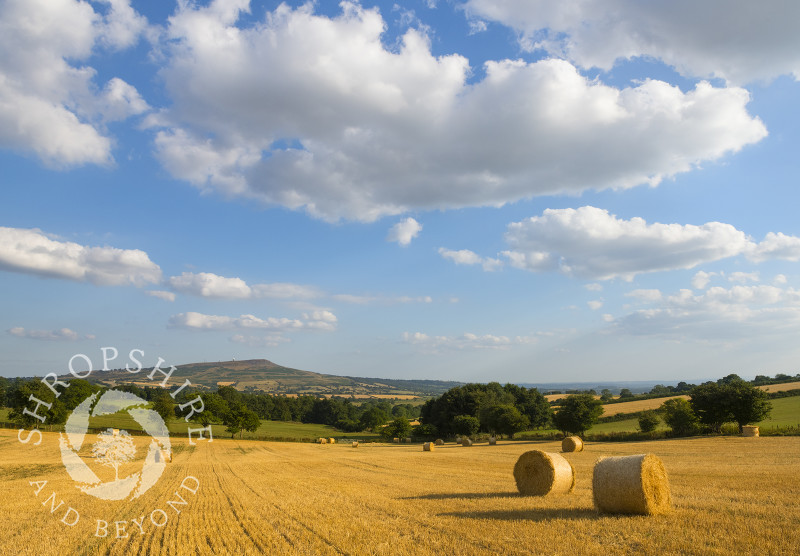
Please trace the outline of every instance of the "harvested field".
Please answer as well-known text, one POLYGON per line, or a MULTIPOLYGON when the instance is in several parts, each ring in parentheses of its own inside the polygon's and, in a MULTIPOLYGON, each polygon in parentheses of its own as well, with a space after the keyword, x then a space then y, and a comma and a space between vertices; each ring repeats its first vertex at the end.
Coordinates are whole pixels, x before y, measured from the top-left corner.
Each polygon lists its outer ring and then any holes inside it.
POLYGON ((741 554, 795 554, 800 552, 800 536, 791 533, 800 525, 800 437, 758 438, 723 437, 623 443, 587 443, 586 452, 564 454, 577 471, 573 494, 540 498, 519 496, 512 472, 519 455, 529 450, 560 451, 560 442, 507 442, 496 446, 476 445, 469 451, 452 444, 437 447, 433 457, 416 445, 362 444, 357 451, 344 444, 328 446, 219 439, 190 447, 182 437, 173 439, 175 458, 156 485, 135 501, 104 502, 80 493, 66 473, 58 455, 58 435, 45 433, 40 447, 19 444, 16 431, 0 430, 0 554, 271 554, 565 554, 598 555, 636 553, 727 554, 733 547, 741 554), (669 476, 673 511, 661 516, 605 516, 594 511, 591 485, 593 467, 599 456, 619 456, 652 452, 662 460, 669 476), (186 476, 198 477, 199 487, 195 495, 183 490, 187 504, 174 511, 167 503, 186 476), (143 534, 130 522, 159 508, 166 510, 169 522, 158 529, 145 517, 143 534), (82 518, 73 528, 60 523, 65 505, 78 509, 82 518), (55 491, 65 504, 52 514, 44 497, 55 491), (96 519, 109 521, 109 537, 95 538, 96 519), (126 538, 115 539, 114 521, 127 521, 126 538), (38 498, 29 481, 48 480, 38 498))

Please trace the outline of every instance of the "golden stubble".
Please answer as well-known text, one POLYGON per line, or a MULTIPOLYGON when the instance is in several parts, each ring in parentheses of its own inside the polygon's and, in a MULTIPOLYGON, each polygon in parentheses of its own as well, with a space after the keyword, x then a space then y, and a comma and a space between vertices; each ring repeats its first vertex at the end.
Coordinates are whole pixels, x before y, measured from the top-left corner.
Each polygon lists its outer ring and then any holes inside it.
POLYGON ((189 446, 186 439, 174 438, 175 456, 156 485, 137 501, 103 502, 78 491, 61 464, 56 433, 46 433, 39 447, 18 443, 16 431, 0 430, 0 554, 388 554, 800 554, 800 438, 704 438, 624 443, 586 443, 584 451, 562 454, 576 470, 575 488, 571 494, 530 497, 519 496, 512 472, 517 459, 528 450, 560 452, 560 442, 500 442, 494 447, 480 442, 469 449, 449 443, 424 453, 421 445, 362 444, 354 451, 350 443, 326 444, 275 443, 221 439, 189 446), (592 475, 595 462, 602 456, 622 456, 652 452, 662 461, 670 482, 672 510, 659 516, 599 515, 593 506, 592 475), (81 516, 79 524, 71 528, 59 522, 67 505, 76 508, 81 516), (170 521, 160 529, 150 524, 147 516, 155 509, 165 509, 170 521), (179 487, 186 476, 196 477, 201 485, 195 495, 179 487), (98 518, 109 522, 109 537, 96 538, 94 524, 98 518), (50 515, 50 504, 42 504, 53 491, 66 504, 50 515), (178 513, 168 505, 178 491, 186 501, 178 513), (29 481, 49 481, 37 497, 29 481), (115 520, 124 524, 127 537, 116 539, 115 520), (143 536, 130 521, 145 516, 143 536))

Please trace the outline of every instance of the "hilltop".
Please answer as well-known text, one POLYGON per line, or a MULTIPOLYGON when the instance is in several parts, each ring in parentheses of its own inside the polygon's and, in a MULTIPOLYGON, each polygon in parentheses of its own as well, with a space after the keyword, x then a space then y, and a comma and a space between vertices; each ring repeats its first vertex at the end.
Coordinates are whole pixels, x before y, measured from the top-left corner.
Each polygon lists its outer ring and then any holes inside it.
MULTIPOLYGON (((291 396, 308 394, 315 395, 349 397, 356 399, 378 398, 397 399, 425 398, 439 395, 451 388, 462 384, 458 382, 428 380, 405 380, 341 376, 319 373, 282 366, 266 359, 192 363, 177 366, 169 381, 173 384, 180 384, 188 378, 194 386, 207 389, 215 389, 220 386, 231 386, 241 391, 250 391, 291 396)), ((126 383, 132 383, 142 386, 153 386, 164 376, 159 374, 154 382, 148 380, 149 369, 144 369, 135 375, 121 369, 106 371, 94 371, 88 380, 108 386, 126 383)))

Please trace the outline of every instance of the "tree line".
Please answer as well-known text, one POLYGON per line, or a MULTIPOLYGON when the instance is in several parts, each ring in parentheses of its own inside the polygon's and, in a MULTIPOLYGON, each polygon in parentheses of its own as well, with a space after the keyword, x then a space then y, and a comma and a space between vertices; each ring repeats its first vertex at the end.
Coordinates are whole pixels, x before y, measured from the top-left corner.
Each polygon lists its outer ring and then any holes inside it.
MULTIPOLYGON (((346 399, 306 396, 288 397, 263 393, 241 392, 230 386, 219 387, 216 391, 187 390, 180 392, 173 400, 168 391, 157 386, 142 387, 132 384, 120 384, 112 389, 131 393, 149 402, 165 421, 181 417, 180 404, 195 398, 199 394, 203 402, 203 411, 193 415, 191 420, 204 426, 221 423, 232 436, 257 430, 262 420, 285 421, 330 425, 344 432, 378 431, 392 419, 419 417, 419 407, 408 403, 394 403, 372 399, 356 404, 346 399)), ((62 425, 78 404, 92 394, 108 389, 81 379, 71 379, 67 388, 57 398, 48 386, 38 379, 27 380, 19 378, 10 380, 0 377, 0 407, 10 407, 9 419, 24 427, 62 425), (43 423, 23 410, 31 405, 30 396, 47 403, 50 407, 42 406, 39 413, 46 419, 43 423)))

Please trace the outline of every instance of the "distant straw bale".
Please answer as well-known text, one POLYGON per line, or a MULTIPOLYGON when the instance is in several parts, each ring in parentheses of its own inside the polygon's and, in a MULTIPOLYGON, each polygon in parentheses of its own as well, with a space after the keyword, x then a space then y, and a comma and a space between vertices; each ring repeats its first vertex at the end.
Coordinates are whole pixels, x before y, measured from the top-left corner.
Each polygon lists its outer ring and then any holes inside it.
POLYGON ((442 439, 438 439, 435 441, 435 445, 438 446, 444 445, 444 441, 442 439))
POLYGON ((321 444, 325 444, 327 443, 327 439, 325 438, 318 438, 317 443, 321 444))
POLYGON ((473 445, 473 441, 471 439, 467 438, 463 438, 461 442, 462 446, 466 447, 470 447, 473 445))
POLYGON ((337 443, 336 442, 335 438, 331 437, 328 439, 328 443, 333 444, 337 443))
POLYGON ((352 445, 353 448, 357 448, 359 446, 359 442, 358 441, 354 441, 353 440, 352 445))
POLYGON ((562 452, 581 452, 584 448, 584 444, 581 438, 577 436, 570 436, 562 439, 562 452))
POLYGON ((435 449, 435 444, 431 442, 425 442, 423 445, 423 451, 434 451, 435 449))
POLYGON ((409 437, 405 437, 402 439, 403 443, 411 443, 411 438, 409 437))
POLYGON ((671 506, 671 498, 667 474, 661 460, 653 454, 641 454, 637 455, 602 458, 596 462, 593 474, 593 492, 595 508, 601 513, 654 515, 668 512, 671 506))
POLYGON ((489 445, 496 445, 497 443, 497 438, 493 436, 488 439, 489 445))
POLYGON ((400 443, 400 439, 398 437, 394 437, 396 438, 393 438, 393 443, 400 443))
POLYGON ((575 483, 575 472, 571 464, 562 455, 534 450, 522 454, 515 465, 513 474, 520 494, 524 495, 543 496, 549 494, 568 494, 573 490, 575 483))
POLYGON ((742 426, 742 436, 747 437, 760 437, 759 430, 759 426, 742 426))

